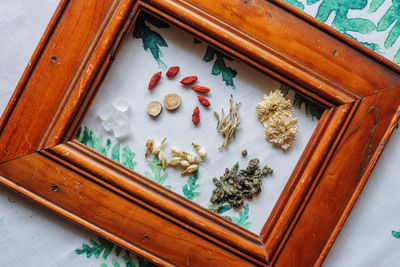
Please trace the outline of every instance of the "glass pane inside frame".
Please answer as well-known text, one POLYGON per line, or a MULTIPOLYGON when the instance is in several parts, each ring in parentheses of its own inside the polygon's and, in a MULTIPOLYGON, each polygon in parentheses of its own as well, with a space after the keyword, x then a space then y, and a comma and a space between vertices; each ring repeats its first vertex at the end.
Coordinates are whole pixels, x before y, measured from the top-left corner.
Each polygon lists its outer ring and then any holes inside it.
POLYGON ((166 23, 142 11, 137 20, 134 28, 125 41, 116 59, 104 80, 99 91, 79 129, 76 139, 87 146, 162 185, 182 196, 208 209, 212 206, 210 201, 215 185, 212 178, 218 178, 237 163, 240 169, 245 169, 252 158, 259 158, 261 169, 266 165, 273 169, 273 174, 262 179, 261 192, 251 199, 245 199, 242 206, 235 209, 226 201, 218 212, 222 216, 229 216, 233 222, 256 233, 260 232, 314 130, 324 109, 309 101, 273 79, 241 62, 234 60, 171 24, 166 23), (299 133, 289 149, 284 150, 266 140, 263 125, 256 116, 256 106, 261 100, 262 96, 278 89, 294 105, 293 116, 298 118, 299 133), (169 151, 173 147, 194 154, 200 162, 196 171, 185 175, 180 175, 186 168, 180 165, 176 167, 166 166, 165 171, 157 156, 151 154, 146 158, 146 142, 151 137, 156 145, 166 138, 162 149, 167 161, 173 158, 169 151), (240 124, 237 128, 235 137, 231 139, 227 147, 220 149, 224 139, 217 130, 217 121, 214 111, 221 115, 221 108, 228 114, 231 94, 235 102, 239 102, 240 124), (165 96, 172 92, 180 96, 181 104, 177 110, 168 110, 163 102, 165 96), (155 100, 161 103, 163 111, 156 117, 150 116, 147 111, 148 103, 155 100), (151 90, 147 90, 152 76, 161 71, 161 79, 151 90), (190 85, 184 86, 179 82, 186 76, 197 76, 198 80, 190 85), (199 144, 207 152, 207 156, 202 160, 191 143, 199 144), (199 93, 190 88, 195 85, 210 87, 210 92, 206 94, 199 93), (179 72, 173 77, 167 78, 166 73, 171 66, 179 66, 179 72), (200 121, 196 126, 192 120, 192 115, 195 107, 199 107, 200 121), (206 97, 211 104, 208 108, 199 102, 198 95, 206 97), (247 155, 242 154, 243 149, 247 151, 247 155))

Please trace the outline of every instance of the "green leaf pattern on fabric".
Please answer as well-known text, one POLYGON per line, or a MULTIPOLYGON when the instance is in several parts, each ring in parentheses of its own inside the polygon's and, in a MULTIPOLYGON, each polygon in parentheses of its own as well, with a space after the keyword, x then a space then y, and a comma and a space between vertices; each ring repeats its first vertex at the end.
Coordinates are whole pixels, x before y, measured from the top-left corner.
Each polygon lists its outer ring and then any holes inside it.
POLYGON ((108 137, 105 142, 102 132, 96 137, 93 130, 85 126, 82 134, 81 128, 80 128, 75 139, 83 144, 100 153, 104 155, 104 156, 108 156, 119 163, 132 170, 136 167, 137 162, 134 161, 135 153, 131 152, 131 149, 127 146, 122 149, 122 163, 120 157, 120 153, 121 147, 119 143, 118 143, 113 146, 111 141, 108 137), (109 155, 111 146, 112 147, 111 151, 111 155, 109 155))
MULTIPOLYGON (((376 25, 370 20, 362 18, 348 18, 348 14, 349 10, 361 10, 367 7, 368 1, 366 0, 307 0, 307 5, 312 5, 316 3, 321 2, 317 13, 316 18, 326 23, 331 14, 334 14, 334 19, 331 26, 351 38, 355 40, 372 50, 376 52, 381 53, 379 44, 374 43, 365 42, 357 41, 359 40, 350 33, 355 32, 363 34, 369 33, 376 30, 376 25)), ((284 0, 287 2, 303 10, 297 0, 284 0)))
POLYGON ((254 223, 247 221, 249 218, 249 203, 246 203, 241 211, 239 211, 239 218, 237 217, 232 217, 232 221, 237 224, 247 229, 254 223))
MULTIPOLYGON (((302 104, 304 103, 306 114, 307 117, 314 121, 314 119, 315 119, 319 120, 321 117, 325 109, 317 104, 305 98, 297 93, 295 93, 295 98, 293 102, 293 106, 296 108, 300 109, 302 108, 302 104)), ((285 85, 281 85, 279 90, 280 90, 283 95, 286 96, 289 92, 290 88, 289 87, 285 85)))
POLYGON ((107 258, 111 252, 114 246, 114 244, 104 238, 98 237, 98 242, 95 241, 91 239, 90 242, 91 246, 87 244, 82 244, 82 249, 78 249, 74 251, 78 254, 86 254, 87 258, 90 258, 93 254, 97 260, 103 251, 104 251, 103 255, 103 259, 107 259, 107 258))
MULTIPOLYGON (((377 26, 377 32, 386 31, 391 25, 395 24, 394 25, 389 32, 384 44, 385 48, 391 48, 398 39, 400 35, 400 0, 392 0, 392 5, 387 11, 383 17, 382 17, 377 26)), ((400 62, 400 48, 394 56, 394 63, 399 64, 400 62)), ((384 2, 378 1, 374 1, 377 8, 373 10, 377 10, 384 2)))
POLYGON ((400 239, 400 232, 396 231, 392 231, 393 238, 394 237, 400 239))
MULTIPOLYGON (((115 254, 117 258, 112 258, 111 261, 113 267, 119 267, 123 266, 128 267, 135 267, 137 266, 134 262, 134 258, 138 261, 138 267, 153 267, 157 266, 157 265, 139 256, 135 255, 131 255, 129 251, 125 250, 125 256, 121 257, 122 248, 105 239, 101 237, 97 236, 98 242, 90 238, 89 244, 82 243, 82 249, 76 249, 75 252, 78 256, 79 255, 85 254, 88 259, 93 256, 97 259, 101 257, 105 262, 108 258, 115 247, 115 254), (124 265, 120 265, 122 261, 124 265)), ((104 261, 99 267, 109 267, 104 261)))
POLYGON ((147 171, 144 174, 144 176, 158 183, 159 184, 163 185, 165 181, 168 177, 168 172, 164 172, 163 175, 161 175, 162 169, 161 163, 156 155, 153 159, 150 163, 149 161, 148 165, 152 172, 153 173, 151 173, 147 171))
POLYGON ((199 170, 196 170, 193 174, 193 176, 190 176, 188 179, 187 183, 182 187, 182 191, 184 195, 187 199, 192 200, 197 197, 201 195, 201 193, 199 192, 195 192, 195 191, 200 185, 195 183, 198 181, 199 177, 199 170))
POLYGON ((222 79, 225 83, 227 86, 231 86, 233 89, 237 89, 236 88, 234 84, 233 78, 235 78, 238 72, 230 67, 226 66, 225 59, 230 61, 234 60, 227 56, 211 47, 208 46, 207 49, 206 53, 203 58, 204 63, 205 62, 209 62, 216 58, 213 66, 211 74, 217 76, 221 74, 222 75, 222 79))
POLYGON ((299 109, 301 109, 303 103, 304 103, 306 112, 306 116, 313 120, 314 120, 315 117, 318 121, 320 119, 325 109, 317 104, 311 101, 296 93, 295 96, 294 103, 293 101, 293 106, 299 109))
POLYGON ((304 6, 300 1, 296 0, 285 0, 285 1, 294 6, 300 9, 300 10, 304 10, 304 6))
POLYGON ((168 47, 168 45, 164 38, 158 33, 151 29, 146 23, 151 24, 158 28, 168 28, 169 26, 168 24, 146 13, 141 12, 137 19, 133 33, 133 37, 142 39, 143 47, 145 51, 149 50, 158 64, 159 68, 163 70, 167 70, 167 65, 160 58, 164 56, 160 48, 161 47, 168 47))

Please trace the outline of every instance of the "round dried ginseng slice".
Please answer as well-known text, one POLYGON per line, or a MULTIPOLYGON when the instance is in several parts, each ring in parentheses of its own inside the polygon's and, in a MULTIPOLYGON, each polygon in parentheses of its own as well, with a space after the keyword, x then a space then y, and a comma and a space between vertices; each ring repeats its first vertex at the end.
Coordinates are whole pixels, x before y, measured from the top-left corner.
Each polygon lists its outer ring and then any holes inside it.
POLYGON ((165 106, 168 110, 174 110, 178 108, 181 104, 181 100, 180 96, 174 93, 170 93, 165 96, 163 101, 165 106))
POLYGON ((147 110, 148 114, 154 117, 158 116, 162 111, 162 106, 160 102, 155 100, 151 101, 150 101, 147 106, 147 110))

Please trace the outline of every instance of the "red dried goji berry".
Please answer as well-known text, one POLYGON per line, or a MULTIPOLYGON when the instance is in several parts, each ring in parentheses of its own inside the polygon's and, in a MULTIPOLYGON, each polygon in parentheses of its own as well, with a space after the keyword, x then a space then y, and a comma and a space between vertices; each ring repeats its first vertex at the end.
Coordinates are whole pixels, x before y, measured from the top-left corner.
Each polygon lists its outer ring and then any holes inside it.
POLYGON ((195 85, 197 86, 193 86, 192 89, 197 92, 200 93, 206 93, 210 92, 210 89, 207 87, 199 85, 195 85))
POLYGON ((200 112, 198 107, 196 107, 193 112, 192 117, 192 121, 196 126, 200 121, 200 112))
POLYGON ((178 73, 180 68, 178 67, 180 66, 172 66, 174 67, 170 67, 167 72, 166 75, 169 78, 173 77, 178 73))
POLYGON ((199 101, 202 105, 207 106, 207 107, 210 106, 210 103, 208 99, 202 96, 197 96, 199 101))
POLYGON ((197 82, 198 77, 196 76, 188 76, 184 78, 180 81, 181 84, 186 85, 194 83, 196 80, 197 82))
POLYGON ((157 85, 161 78, 161 72, 162 74, 161 70, 160 72, 155 73, 150 80, 148 88, 148 90, 150 90, 155 86, 157 85))

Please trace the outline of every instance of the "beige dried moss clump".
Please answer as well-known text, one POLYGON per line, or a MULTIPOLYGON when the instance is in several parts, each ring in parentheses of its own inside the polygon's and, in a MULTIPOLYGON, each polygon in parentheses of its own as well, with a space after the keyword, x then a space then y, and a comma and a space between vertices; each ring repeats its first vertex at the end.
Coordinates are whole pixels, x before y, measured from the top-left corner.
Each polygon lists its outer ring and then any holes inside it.
POLYGON ((292 116, 293 109, 290 100, 286 100, 282 94, 279 89, 278 89, 268 95, 264 95, 261 102, 256 106, 257 116, 262 123, 265 128, 265 135, 267 140, 279 146, 285 150, 289 148, 292 142, 296 140, 296 133, 298 132, 299 128, 297 124, 297 119, 292 116))

